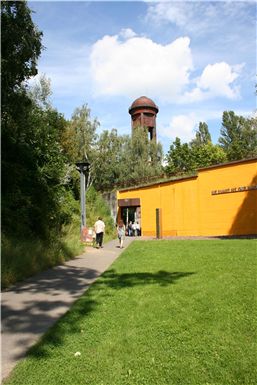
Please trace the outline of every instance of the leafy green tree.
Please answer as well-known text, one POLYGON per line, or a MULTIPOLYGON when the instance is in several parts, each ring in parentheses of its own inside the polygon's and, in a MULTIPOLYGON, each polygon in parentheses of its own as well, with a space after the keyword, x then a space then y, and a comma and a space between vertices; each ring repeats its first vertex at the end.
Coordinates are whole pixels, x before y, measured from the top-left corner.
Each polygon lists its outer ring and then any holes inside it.
POLYGON ((116 129, 109 131, 104 131, 99 135, 92 158, 92 164, 93 184, 96 189, 102 191, 110 191, 121 186, 129 185, 132 183, 137 183, 150 177, 158 175, 162 173, 162 149, 161 145, 148 140, 146 129, 138 128, 131 137, 125 135, 119 136, 116 129))
POLYGON ((87 223, 88 227, 93 227, 96 220, 100 215, 102 217, 105 223, 105 239, 112 238, 116 236, 115 225, 111 216, 110 209, 108 205, 102 196, 101 192, 97 191, 93 186, 89 186, 91 187, 87 190, 87 223))
POLYGON ((209 131, 208 126, 205 122, 200 122, 198 130, 196 132, 195 137, 189 144, 191 152, 191 156, 193 160, 193 165, 194 165, 193 169, 195 169, 225 162, 226 160, 226 155, 222 148, 218 145, 214 145, 212 142, 211 136, 209 131))
POLYGON ((31 12, 27 5, 26 1, 1 1, 1 21, 2 25, 1 34, 1 39, 2 57, 1 61, 2 69, 2 78, 1 82, 2 92, 2 102, 4 106, 12 99, 13 94, 21 85, 26 79, 37 74, 37 68, 36 64, 42 48, 41 38, 43 33, 39 31, 33 22, 31 16, 31 12))
POLYGON ((175 141, 171 144, 170 148, 166 157, 167 167, 166 165, 165 172, 168 174, 173 174, 186 173, 191 171, 195 169, 196 167, 194 157, 192 156, 192 152, 189 144, 187 143, 181 143, 181 142, 180 138, 176 137, 175 141))
POLYGON ((1 10, 2 32, 1 36, 2 48, 1 64, 2 70, 2 82, 1 86, 2 100, 2 113, 1 117, 2 129, 2 219, 2 228, 3 232, 15 230, 19 233, 28 230, 29 224, 29 211, 32 205, 31 200, 24 192, 30 189, 30 183, 34 167, 33 156, 28 143, 26 142, 26 138, 32 127, 28 124, 32 103, 26 92, 24 82, 31 76, 37 74, 36 61, 42 49, 41 40, 42 35, 33 23, 31 17, 31 13, 25 2, 3 1, 1 4, 1 10))
POLYGON ((156 143, 152 141, 149 141, 148 136, 147 128, 143 127, 137 127, 134 131, 124 150, 124 164, 126 164, 123 182, 130 181, 140 182, 140 180, 145 180, 152 177, 160 175, 162 172, 162 159, 163 155, 162 151, 162 147, 160 143, 156 143))
POLYGON ((80 107, 75 109, 71 119, 61 134, 61 145, 66 156, 68 164, 66 178, 71 188, 76 199, 79 199, 79 174, 75 167, 76 162, 81 161, 86 159, 91 165, 91 170, 87 182, 88 188, 92 183, 94 178, 93 167, 96 157, 96 151, 97 135, 96 131, 99 125, 97 118, 91 119, 91 111, 87 105, 83 105, 80 107))
POLYGON ((2 1, 1 6, 2 30, 2 112, 1 120, 2 124, 2 185, 2 230, 4 234, 16 235, 16 237, 49 239, 56 236, 62 224, 70 220, 72 208, 74 202, 65 185, 65 176, 66 172, 65 159, 60 143, 60 134, 66 125, 64 118, 55 110, 51 106, 49 101, 50 87, 49 81, 45 78, 41 78, 36 89, 29 90, 27 80, 32 76, 37 74, 36 63, 42 48, 41 39, 43 34, 38 31, 31 18, 31 12, 26 2, 2 1))
POLYGON ((223 149, 218 145, 214 145, 213 143, 209 142, 200 146, 193 146, 191 147, 192 159, 194 159, 194 167, 193 169, 195 170, 202 167, 206 167, 217 164, 223 163, 227 161, 226 155, 223 149))
POLYGON ((198 130, 196 132, 195 138, 192 140, 190 144, 193 146, 197 146, 199 147, 210 142, 211 142, 211 136, 208 127, 207 123, 203 122, 201 122, 200 121, 198 130))
POLYGON ((165 170, 167 174, 176 174, 195 171, 199 168, 217 164, 222 163, 226 161, 226 155, 223 149, 218 145, 214 145, 211 140, 211 136, 209 132, 207 124, 200 122, 199 124, 199 128, 196 133, 195 138, 189 143, 183 143, 183 145, 178 137, 170 147, 170 149, 166 158, 167 163, 166 170, 165 170))
POLYGON ((59 141, 60 135, 66 124, 66 122, 62 115, 52 108, 41 109, 41 100, 31 99, 31 103, 24 121, 25 126, 22 128, 20 137, 18 142, 9 143, 9 158, 4 160, 3 175, 5 182, 2 189, 3 215, 3 230, 12 233, 17 232, 21 236, 34 236, 47 239, 60 230, 62 224, 70 220, 71 214, 63 211, 63 203, 67 195, 67 190, 65 186, 65 175, 66 171, 65 158, 59 141))
POLYGON ((122 158, 123 152, 124 144, 126 140, 124 136, 119 136, 116 129, 113 129, 110 131, 105 130, 100 134, 97 142, 95 155, 94 162, 92 167, 92 171, 94 175, 94 184, 98 190, 103 191, 110 191, 114 189, 119 183, 124 171, 124 166, 122 158))
POLYGON ((96 130, 99 125, 99 123, 96 118, 91 119, 91 111, 87 105, 82 105, 80 108, 76 108, 68 125, 62 135, 61 142, 67 156, 71 163, 75 164, 74 163, 85 158, 91 161, 94 156, 93 154, 95 150, 96 143, 97 137, 96 130))
POLYGON ((51 80, 44 74, 42 74, 33 84, 28 88, 27 93, 30 99, 34 100, 38 107, 42 108, 44 110, 51 108, 51 104, 50 97, 52 93, 51 88, 51 80))
POLYGON ((256 156, 257 152, 257 135, 256 118, 248 119, 241 116, 236 115, 233 111, 224 111, 222 121, 222 126, 220 134, 219 142, 221 146, 227 155, 228 160, 232 161, 251 157, 256 156))
POLYGON ((242 132, 242 146, 241 153, 242 158, 247 158, 256 157, 257 155, 257 117, 255 116, 256 117, 246 119, 242 132))
POLYGON ((26 116, 30 107, 30 100, 26 93, 25 81, 31 77, 37 74, 37 61, 42 49, 42 34, 37 28, 33 22, 31 16, 31 12, 27 5, 26 1, 1 1, 1 68, 2 72, 1 77, 1 115, 2 143, 6 143, 2 151, 3 160, 10 151, 8 147, 9 142, 18 142, 26 120, 26 116))

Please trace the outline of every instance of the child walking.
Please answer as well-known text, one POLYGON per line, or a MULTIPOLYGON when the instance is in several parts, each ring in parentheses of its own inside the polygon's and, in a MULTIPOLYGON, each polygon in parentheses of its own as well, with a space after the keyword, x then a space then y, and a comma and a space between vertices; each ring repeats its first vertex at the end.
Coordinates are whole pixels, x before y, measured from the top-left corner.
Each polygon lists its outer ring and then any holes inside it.
POLYGON ((120 248, 123 248, 123 245, 125 237, 125 226, 123 221, 121 220, 120 220, 117 227, 117 233, 119 241, 119 244, 120 248))

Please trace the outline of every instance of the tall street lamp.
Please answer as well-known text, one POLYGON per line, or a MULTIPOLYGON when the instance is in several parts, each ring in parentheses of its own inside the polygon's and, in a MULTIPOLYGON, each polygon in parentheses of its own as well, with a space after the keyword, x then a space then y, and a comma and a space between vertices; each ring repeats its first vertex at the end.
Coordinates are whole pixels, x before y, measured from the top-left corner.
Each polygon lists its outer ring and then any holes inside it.
POLYGON ((81 233, 82 235, 83 228, 86 227, 86 191, 87 185, 90 169, 90 164, 87 160, 85 160, 76 163, 76 168, 80 173, 80 196, 81 216, 81 233))

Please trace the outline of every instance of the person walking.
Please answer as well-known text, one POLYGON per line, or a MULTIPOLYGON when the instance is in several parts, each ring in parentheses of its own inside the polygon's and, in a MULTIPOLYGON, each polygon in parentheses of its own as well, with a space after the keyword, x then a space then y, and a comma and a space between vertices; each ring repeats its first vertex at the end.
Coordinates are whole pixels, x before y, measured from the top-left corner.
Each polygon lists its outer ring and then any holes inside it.
POLYGON ((136 232, 137 234, 135 235, 140 236, 141 234, 141 230, 140 225, 137 221, 136 224, 136 232))
POLYGON ((125 239, 125 230, 126 232, 125 226, 123 220, 120 220, 117 227, 117 233, 119 241, 119 244, 120 248, 123 248, 123 244, 125 239))
POLYGON ((99 218, 98 216, 98 220, 95 222, 94 227, 96 235, 96 248, 103 248, 103 238, 105 230, 105 224, 100 216, 99 218))
POLYGON ((133 234, 132 221, 130 221, 128 225, 128 234, 129 236, 133 236, 133 234))
POLYGON ((134 221, 132 225, 133 232, 133 236, 137 236, 137 229, 136 224, 134 221))

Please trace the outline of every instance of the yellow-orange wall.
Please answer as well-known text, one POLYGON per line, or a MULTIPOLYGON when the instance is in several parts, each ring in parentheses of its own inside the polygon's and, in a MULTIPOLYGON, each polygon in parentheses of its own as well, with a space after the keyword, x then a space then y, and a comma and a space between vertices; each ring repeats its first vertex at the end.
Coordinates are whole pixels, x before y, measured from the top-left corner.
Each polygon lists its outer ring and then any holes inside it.
POLYGON ((162 236, 196 236, 241 235, 257 234, 257 190, 231 192, 223 194, 212 195, 212 190, 222 190, 257 185, 257 159, 227 164, 199 170, 197 176, 185 179, 176 180, 144 187, 119 191, 117 195, 117 199, 136 198, 140 198, 141 208, 141 223, 142 235, 156 236, 156 207, 161 209, 161 218, 162 236))

